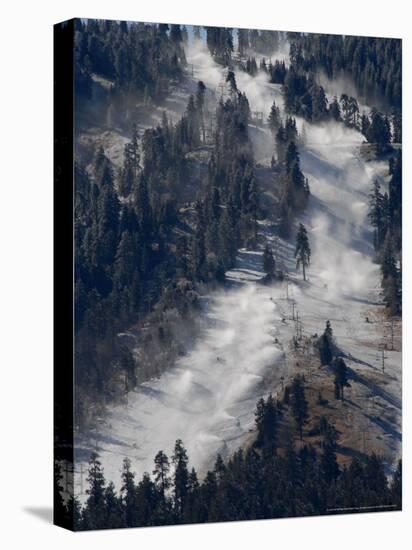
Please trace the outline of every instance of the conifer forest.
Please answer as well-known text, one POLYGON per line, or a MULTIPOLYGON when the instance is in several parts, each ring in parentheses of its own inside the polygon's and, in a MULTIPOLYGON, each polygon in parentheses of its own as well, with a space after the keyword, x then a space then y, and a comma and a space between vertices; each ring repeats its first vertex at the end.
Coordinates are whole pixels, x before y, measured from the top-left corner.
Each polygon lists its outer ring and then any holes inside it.
POLYGON ((83 530, 401 510, 402 500, 401 421, 402 339, 402 43, 397 39, 81 19, 74 20, 74 277, 75 281, 74 426, 74 461, 69 460, 63 434, 56 433, 55 511, 67 527, 83 530))

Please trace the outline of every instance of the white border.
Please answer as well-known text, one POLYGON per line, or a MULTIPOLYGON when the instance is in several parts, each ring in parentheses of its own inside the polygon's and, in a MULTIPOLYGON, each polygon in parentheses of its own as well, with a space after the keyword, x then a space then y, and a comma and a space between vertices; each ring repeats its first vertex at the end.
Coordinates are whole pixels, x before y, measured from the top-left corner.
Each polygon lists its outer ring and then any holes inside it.
MULTIPOLYGON (((9 539, 2 548, 74 548, 111 548, 115 545, 154 550, 158 548, 235 549, 265 547, 356 549, 405 548, 410 534, 410 489, 405 492, 405 512, 272 521, 88 533, 74 535, 52 526, 38 517, 39 511, 46 515, 51 505, 52 403, 52 24, 75 16, 165 22, 220 25, 335 33, 402 37, 404 41, 404 165, 405 211, 411 212, 408 161, 410 157, 411 128, 408 101, 410 95, 409 44, 411 15, 405 1, 345 0, 338 2, 311 0, 296 0, 292 2, 273 2, 258 0, 247 3, 231 0, 155 0, 146 4, 132 0, 72 0, 68 2, 25 2, 16 0, 1 5, 1 100, 0 135, 2 143, 0 214, 1 232, 1 368, 2 376, 0 403, 1 433, 0 498, 1 540, 9 539), (37 509, 37 514, 27 512, 28 508, 37 509)), ((410 248, 411 223, 405 215, 404 240, 405 332, 404 373, 404 447, 406 488, 409 481, 410 442, 408 437, 410 421, 408 361, 410 357, 407 331, 411 334, 410 311, 410 294, 406 288, 411 287, 410 248)))

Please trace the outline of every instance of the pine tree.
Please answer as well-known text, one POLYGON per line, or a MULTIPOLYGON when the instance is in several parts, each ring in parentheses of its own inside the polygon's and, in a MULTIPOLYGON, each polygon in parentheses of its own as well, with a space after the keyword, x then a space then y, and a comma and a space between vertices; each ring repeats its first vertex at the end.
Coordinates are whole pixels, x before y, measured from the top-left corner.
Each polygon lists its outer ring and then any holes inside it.
POLYGON ((334 348, 333 333, 331 325, 329 320, 328 320, 324 331, 318 341, 318 346, 320 357, 321 365, 328 365, 332 362, 334 353, 334 348))
POLYGON ((260 446, 263 442, 263 427, 265 412, 265 408, 266 406, 264 398, 260 398, 257 403, 254 415, 255 417, 255 422, 258 434, 257 437, 257 444, 260 446))
POLYGON ((55 522, 67 528, 71 527, 72 518, 69 517, 68 511, 63 499, 63 487, 61 483, 63 478, 60 466, 57 460, 55 460, 54 465, 54 500, 53 513, 55 522))
POLYGON ((392 115, 393 134, 392 137, 393 143, 402 143, 402 114, 401 110, 395 109, 392 115))
POLYGON ((226 81, 229 85, 231 97, 235 97, 235 95, 238 91, 235 75, 234 71, 229 70, 226 77, 226 81))
POLYGON ((381 262, 382 284, 384 295, 386 305, 392 314, 395 315, 400 313, 402 301, 401 296, 402 288, 401 273, 396 261, 392 239, 390 233, 387 233, 383 247, 381 257, 381 262))
POLYGON ((303 274, 303 278, 306 282, 306 270, 309 265, 311 253, 307 231, 304 225, 300 222, 296 238, 295 256, 296 260, 296 269, 299 269, 300 265, 302 265, 303 274))
POLYGON ((312 112, 311 117, 313 121, 320 121, 326 118, 328 114, 328 101, 323 87, 313 84, 310 88, 311 101, 312 107, 312 112))
POLYGON ((216 477, 217 480, 222 480, 226 471, 226 467, 224 463, 223 459, 220 453, 218 453, 216 459, 214 467, 214 473, 216 477))
POLYGON ((202 503, 200 501, 200 485, 198 480, 197 473, 193 467, 189 474, 188 481, 188 488, 184 521, 188 523, 194 523, 202 521, 201 513, 199 509, 202 507, 202 503))
POLYGON ((265 404, 263 417, 259 426, 258 441, 260 441, 266 453, 274 453, 276 446, 277 424, 277 417, 278 415, 276 403, 271 393, 265 404))
POLYGON ((129 196, 135 184, 135 171, 134 171, 130 156, 130 147, 127 143, 124 148, 124 154, 123 167, 120 173, 119 184, 118 189, 120 196, 125 198, 129 196))
POLYGON ((276 267, 274 258, 273 253, 271 249, 267 243, 266 245, 263 254, 263 269, 266 274, 271 277, 274 275, 275 269, 276 267))
POLYGON ((391 135, 389 123, 387 119, 381 113, 376 110, 372 111, 372 117, 371 122, 366 135, 368 142, 376 145, 377 153, 379 154, 383 153, 386 149, 391 140, 391 135))
POLYGON ((249 31, 246 29, 238 29, 237 33, 238 37, 238 49, 240 56, 242 56, 246 54, 249 48, 249 31))
POLYGON ((130 286, 138 266, 138 249, 136 239, 130 232, 129 230, 123 230, 117 249, 114 264, 114 279, 120 287, 130 286))
POLYGON ((150 202, 149 192, 147 180, 143 173, 139 176, 139 181, 134 194, 134 201, 139 222, 140 235, 143 242, 147 245, 150 241, 150 238, 153 228, 152 210, 150 202))
POLYGON ((285 158, 286 167, 286 171, 289 175, 291 173, 293 164, 295 163, 299 166, 299 162, 300 162, 298 150, 294 141, 290 141, 288 145, 285 158))
POLYGON ((332 101, 329 106, 329 114, 332 119, 338 122, 341 121, 341 112, 340 108, 339 103, 336 96, 334 96, 332 101))
POLYGON ((96 453, 92 453, 89 462, 89 467, 87 481, 89 484, 89 488, 85 491, 88 496, 83 513, 83 520, 85 528, 91 530, 104 528, 105 514, 105 481, 101 464, 96 453))
POLYGON ((149 526, 153 525, 158 504, 155 486, 147 472, 145 472, 142 477, 136 488, 136 492, 137 512, 136 517, 138 526, 149 526))
POLYGON ((304 386, 302 378, 300 376, 296 376, 293 380, 291 391, 291 397, 292 411, 299 433, 302 442, 303 436, 303 427, 306 423, 309 417, 308 410, 308 404, 305 397, 304 386))
POLYGON ((129 391, 135 388, 137 384, 136 369, 136 363, 132 353, 126 346, 122 346, 120 353, 120 361, 119 359, 120 369, 124 372, 125 378, 125 391, 129 391))
POLYGON ((360 126, 362 134, 363 134, 366 138, 368 133, 370 125, 370 120, 368 116, 364 113, 361 117, 361 126, 360 126))
POLYGON ((167 491, 171 485, 171 481, 169 476, 170 468, 169 460, 167 456, 163 451, 159 451, 156 455, 154 462, 155 462, 155 468, 153 472, 155 483, 161 493, 162 497, 164 498, 167 491))
POLYGON ((269 127, 273 135, 275 135, 281 123, 280 112, 279 108, 277 106, 275 101, 273 101, 268 119, 268 121, 269 127))
POLYGON ((134 172, 134 176, 136 179, 140 166, 140 161, 139 142, 138 144, 139 136, 137 126, 134 122, 132 128, 132 137, 130 142, 128 145, 128 161, 131 165, 134 172))
POLYGON ((220 219, 218 240, 219 238, 219 245, 222 259, 225 267, 228 269, 234 266, 238 247, 238 239, 236 227, 234 219, 235 219, 235 214, 233 210, 233 204, 228 204, 223 214, 220 219))
POLYGON ((122 485, 120 491, 123 509, 124 522, 127 527, 133 527, 138 526, 137 511, 138 505, 135 479, 135 475, 131 469, 131 463, 129 458, 125 458, 123 462, 123 467, 121 475, 122 485))
POLYGON ((173 487, 174 489, 174 506, 176 515, 179 520, 183 519, 183 514, 185 506, 188 489, 188 479, 189 475, 188 468, 188 459, 186 450, 183 445, 183 443, 179 438, 176 442, 172 459, 174 467, 173 487))
POLYGON ((206 88, 205 84, 201 81, 199 81, 197 86, 196 97, 196 108, 198 113, 198 117, 200 121, 200 125, 202 134, 202 139, 203 143, 206 143, 205 115, 205 98, 206 88))
POLYGON ((342 357, 338 357, 334 360, 333 367, 335 374, 334 384, 335 386, 335 397, 338 399, 344 400, 344 387, 350 387, 350 383, 348 381, 348 368, 342 357))
POLYGON ((375 250, 379 250, 383 243, 387 228, 386 212, 384 206, 384 197, 380 191, 380 186, 378 180, 374 180, 372 193, 370 194, 369 211, 369 216, 371 224, 374 228, 374 242, 375 250))
POLYGON ((206 253, 205 244, 205 236, 203 231, 200 225, 196 230, 196 231, 192 238, 190 255, 191 257, 191 273, 194 279, 198 281, 204 280, 205 276, 206 253))
POLYGON ((339 466, 337 462, 336 454, 333 446, 329 444, 324 446, 323 452, 321 458, 321 467, 322 477, 328 486, 331 482, 335 482, 339 475, 339 466))
POLYGON ((105 490, 104 499, 105 497, 105 528, 111 529, 115 528, 119 528, 124 526, 123 521, 123 517, 121 501, 116 494, 115 489, 113 482, 110 482, 105 490))
POLYGON ((401 510, 402 508, 402 460, 399 460, 396 470, 394 474, 390 488, 391 496, 392 503, 396 506, 396 509, 401 510))

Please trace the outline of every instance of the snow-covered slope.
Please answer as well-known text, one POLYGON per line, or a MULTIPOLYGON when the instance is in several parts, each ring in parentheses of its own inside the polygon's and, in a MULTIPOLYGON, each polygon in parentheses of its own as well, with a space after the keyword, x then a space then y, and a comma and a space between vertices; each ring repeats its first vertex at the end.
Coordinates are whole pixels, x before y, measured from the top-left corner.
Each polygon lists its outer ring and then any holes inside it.
POLYGON ((242 438, 253 425, 253 412, 257 399, 265 390, 261 382, 269 367, 275 369, 278 377, 282 376, 283 353, 279 346, 274 343, 280 318, 280 314, 274 302, 270 300, 270 290, 247 283, 239 289, 218 293, 210 297, 205 328, 193 350, 173 368, 159 379, 142 384, 137 391, 129 394, 128 402, 112 409, 97 434, 86 434, 97 446, 108 478, 119 482, 122 459, 127 456, 131 459, 134 469, 140 474, 153 469, 153 457, 161 449, 171 456, 176 439, 182 439, 188 451, 192 464, 201 470, 218 451, 225 455, 235 450, 242 442, 242 438))
POLYGON ((307 209, 302 218, 310 236, 312 255, 308 283, 298 280, 292 261, 290 267, 295 284, 290 285, 290 294, 295 300, 305 335, 322 333, 327 319, 331 321, 336 341, 351 372, 351 387, 347 393, 348 401, 340 406, 339 413, 352 433, 351 445, 356 444, 356 439, 368 434, 368 441, 359 446, 365 451, 383 453, 391 461, 395 460, 400 448, 401 434, 401 351, 399 330, 395 332, 393 350, 390 322, 385 318, 380 291, 379 266, 373 262, 374 254, 371 229, 367 215, 371 184, 376 177, 385 185, 387 163, 376 161, 366 162, 359 156, 360 134, 334 123, 316 127, 306 124, 307 143, 302 153, 302 168, 309 181, 312 195, 307 209), (382 350, 386 347, 384 354, 385 370, 382 369, 382 350))
MULTIPOLYGON (((176 438, 182 439, 188 450, 191 465, 202 471, 211 464, 217 452, 227 455, 241 445, 253 425, 256 399, 270 391, 280 391, 284 379, 293 374, 285 359, 296 325, 292 318, 292 301, 301 318, 303 334, 309 336, 322 332, 327 318, 331 321, 337 342, 351 369, 352 385, 341 411, 359 432, 369 431, 369 447, 395 456, 400 442, 400 398, 401 364, 400 351, 386 351, 386 372, 381 372, 381 345, 388 342, 388 330, 379 293, 379 268, 373 261, 372 237, 367 217, 369 190, 375 176, 384 181, 387 166, 381 162, 367 162, 359 156, 360 134, 333 122, 316 127, 299 120, 300 128, 305 124, 306 145, 301 151, 302 168, 310 183, 311 195, 309 205, 301 220, 308 229, 312 252, 309 280, 305 283, 295 269, 292 242, 275 239, 267 222, 260 223, 260 232, 273 242, 277 261, 288 271, 288 283, 280 283, 271 288, 255 283, 262 275, 261 251, 240 251, 237 267, 226 275, 233 284, 225 290, 209 296, 203 333, 188 354, 159 379, 143 384, 128 396, 128 402, 112 408, 95 432, 81 435, 76 444, 76 493, 80 494, 81 481, 80 466, 84 470, 91 449, 97 448, 107 477, 120 486, 120 473, 123 457, 129 457, 136 472, 152 471, 154 455, 161 449, 171 456, 176 438)), ((263 75, 253 78, 240 72, 236 74, 239 89, 247 93, 252 110, 262 110, 267 117, 273 98, 282 107, 279 87, 269 84, 263 75)), ((187 55, 193 67, 193 78, 203 80, 208 87, 217 88, 224 73, 204 49, 198 48, 187 55)), ((273 147, 270 132, 261 129, 267 145, 256 150, 258 161, 265 165, 267 152, 273 147)))

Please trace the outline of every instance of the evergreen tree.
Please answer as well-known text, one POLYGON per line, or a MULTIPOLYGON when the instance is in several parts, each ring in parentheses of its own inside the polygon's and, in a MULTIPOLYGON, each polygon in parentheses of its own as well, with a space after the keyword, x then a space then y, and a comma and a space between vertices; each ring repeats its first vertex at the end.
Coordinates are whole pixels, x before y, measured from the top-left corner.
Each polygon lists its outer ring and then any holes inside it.
POLYGON ((276 448, 277 422, 277 417, 278 415, 276 403, 271 393, 265 402, 263 399, 258 402, 255 414, 255 420, 258 432, 256 442, 258 446, 263 447, 264 451, 268 453, 273 453, 276 448))
POLYGON ((402 510, 402 460, 399 460, 396 470, 394 474, 390 488, 391 496, 391 500, 398 510, 402 510))
POLYGON ((71 526, 72 519, 69 515, 67 508, 64 502, 63 495, 63 489, 62 482, 63 478, 60 466, 56 459, 54 462, 54 478, 53 476, 54 484, 54 498, 53 515, 55 520, 58 524, 68 528, 71 526))
POLYGON ((89 484, 89 488, 85 491, 88 496, 83 513, 83 520, 84 528, 92 530, 105 528, 105 481, 101 464, 96 453, 92 453, 89 462, 89 467, 87 481, 89 484))
POLYGON ((303 278, 306 282, 306 270, 309 265, 310 261, 311 249, 310 251, 309 241, 306 228, 302 223, 300 223, 296 238, 295 256, 296 260, 296 269, 299 269, 300 265, 302 265, 303 274, 303 278))
POLYGON ((196 97, 196 107, 198 115, 200 121, 200 125, 202 134, 202 140, 204 144, 206 141, 205 115, 205 98, 206 88, 205 84, 201 81, 199 81, 197 86, 196 97))
POLYGON ((186 505, 185 514, 185 522, 192 523, 196 523, 202 521, 201 513, 200 508, 201 508, 200 495, 200 485, 198 480, 197 473, 193 467, 189 474, 188 481, 188 488, 186 505))
POLYGON ((332 101, 329 106, 329 114, 332 119, 338 122, 341 121, 341 112, 339 103, 336 96, 334 96, 332 101))
POLYGON ((105 528, 111 529, 124 527, 123 520, 123 514, 121 501, 116 494, 115 489, 113 482, 110 482, 105 490, 104 499, 105 497, 105 528))
POLYGON ((173 488, 174 486, 174 506, 176 517, 180 520, 182 520, 188 491, 188 479, 189 475, 188 468, 188 459, 186 449, 185 449, 181 440, 177 440, 175 446, 172 460, 174 467, 173 488))
POLYGON ((226 81, 229 85, 230 93, 233 97, 238 91, 235 75, 234 71, 229 70, 226 77, 226 81))
POLYGON ((71 524, 67 526, 75 531, 83 529, 89 529, 83 520, 85 518, 82 514, 82 509, 78 497, 71 495, 67 503, 67 512, 71 522, 71 524))
POLYGON ((127 392, 135 388, 137 384, 136 369, 136 363, 132 353, 126 346, 122 346, 120 353, 120 362, 119 360, 121 370, 124 372, 125 378, 125 388, 127 392))
POLYGON ((128 144, 128 148, 127 152, 128 162, 130 163, 134 173, 134 176, 136 179, 138 171, 140 168, 140 161, 139 142, 138 144, 139 136, 137 126, 134 122, 132 128, 132 137, 130 143, 128 144))
POLYGON ((201 227, 199 224, 192 239, 191 250, 191 272, 194 279, 200 281, 204 280, 205 276, 206 253, 205 244, 205 237, 201 227))
POLYGON ((392 119, 393 131, 392 139, 393 143, 402 143, 402 114, 401 110, 395 109, 394 110, 391 119, 392 119))
MULTIPOLYGON (((319 454, 314 447, 301 444, 299 450, 295 450, 293 440, 288 433, 281 453, 276 453, 277 439, 277 406, 271 394, 266 400, 261 399, 256 406, 257 439, 255 444, 246 451, 239 449, 225 462, 218 453, 213 469, 207 472, 203 482, 199 482, 195 469, 187 471, 188 458, 181 442, 177 440, 173 460, 175 474, 172 481, 167 474, 161 475, 168 463, 166 455, 160 451, 156 456, 155 481, 145 472, 136 486, 129 462, 125 462, 122 477, 122 499, 117 498, 112 482, 105 488, 100 482, 98 493, 103 497, 100 520, 104 527, 140 526, 219 521, 230 521, 242 519, 281 517, 300 515, 329 514, 332 508, 362 507, 402 508, 402 466, 400 461, 391 481, 385 476, 384 461, 375 454, 364 457, 363 465, 356 456, 348 467, 339 468, 336 455, 338 433, 325 417, 321 417, 314 429, 321 437, 321 450, 319 454), (163 482, 168 478, 175 505, 173 510, 169 497, 164 496, 163 482), (176 508, 177 486, 181 490, 176 508)), ((308 407, 304 391, 303 378, 296 376, 293 382, 291 394, 291 407, 299 433, 303 439, 302 429, 308 420, 308 407)), ((77 528, 92 528, 86 520, 92 518, 89 499, 81 512, 78 501, 73 500, 68 503, 68 514, 75 519, 77 528), (81 514, 84 519, 79 523, 81 514)))
POLYGON ((238 51, 240 55, 241 56, 245 55, 249 49, 249 31, 246 29, 238 29, 237 33, 238 41, 238 51))
POLYGON ((298 150, 294 141, 291 141, 288 146, 285 157, 286 169, 287 173, 290 174, 294 163, 299 163, 299 155, 298 150))
POLYGON ((382 252, 381 259, 382 284, 385 302, 390 312, 395 315, 400 313, 402 300, 401 298, 402 286, 400 270, 398 267, 393 248, 393 244, 390 233, 388 234, 385 240, 382 252))
POLYGON ((379 250, 383 243, 387 228, 387 222, 384 201, 384 197, 380 191, 380 186, 378 180, 376 179, 373 184, 373 189, 370 195, 370 201, 369 216, 371 223, 374 228, 374 242, 375 250, 379 250))
POLYGON ((267 243, 266 245, 263 254, 263 269, 266 274, 271 277, 274 275, 275 269, 276 267, 274 258, 273 253, 271 249, 267 243))
POLYGON ((155 468, 153 472, 155 483, 160 491, 163 498, 164 498, 167 491, 171 485, 171 481, 169 475, 170 470, 170 466, 169 461, 167 455, 163 451, 159 451, 155 458, 155 468))
POLYGON ((125 458, 123 462, 123 467, 121 475, 122 484, 120 492, 125 525, 129 527, 133 527, 138 526, 138 522, 137 515, 138 507, 137 494, 135 480, 135 474, 132 472, 130 459, 125 458))
POLYGON ((285 81, 285 77, 287 73, 286 67, 284 62, 276 60, 274 65, 270 64, 269 67, 270 81, 273 83, 277 84, 281 84, 283 85, 285 81))
POLYGON ((318 341, 318 346, 320 357, 321 365, 328 365, 332 362, 334 354, 334 348, 333 333, 331 325, 329 320, 328 320, 324 331, 318 341))
POLYGON ((344 360, 340 357, 336 357, 333 363, 333 366, 335 374, 334 384, 335 388, 335 397, 338 399, 344 400, 344 387, 350 387, 350 383, 348 381, 348 368, 344 360))
POLYGON ((323 452, 321 457, 321 461, 322 481, 329 485, 331 483, 336 481, 339 475, 339 466, 337 462, 336 454, 333 446, 327 443, 324 447, 323 452))
POLYGON ((370 121, 368 116, 366 114, 362 114, 361 119, 361 124, 360 128, 362 133, 365 137, 367 137, 370 125, 370 121))
POLYGON ((377 152, 378 154, 383 153, 386 149, 391 140, 391 135, 389 123, 387 119, 379 112, 375 109, 372 113, 372 117, 371 122, 366 135, 368 142, 376 145, 377 152))
POLYGON ((257 438, 257 444, 260 445, 263 443, 263 427, 265 412, 265 408, 266 406, 264 398, 260 398, 257 403, 254 415, 255 417, 255 422, 258 433, 257 438))
POLYGON ((117 284, 121 287, 129 286, 131 283, 135 274, 138 264, 138 248, 136 239, 129 230, 125 229, 122 233, 117 249, 114 264, 114 278, 117 284))
POLYGON ((305 397, 304 386, 302 378, 299 376, 295 376, 292 386, 291 391, 291 398, 292 412, 294 417, 301 441, 302 441, 303 437, 303 427, 306 423, 309 417, 308 412, 308 404, 305 397))
POLYGON ((343 121, 348 127, 352 127, 357 128, 358 126, 359 110, 358 104, 356 99, 346 94, 342 94, 340 99, 341 109, 343 121))
POLYGON ((136 517, 137 525, 142 526, 150 526, 154 524, 155 515, 158 509, 157 506, 157 498, 154 484, 150 478, 149 474, 146 471, 143 475, 141 480, 137 486, 136 491, 137 512, 136 517))
POLYGON ((313 83, 309 90, 311 97, 311 117, 313 121, 320 121, 325 119, 328 115, 328 101, 323 87, 313 83))
POLYGON ((233 40, 232 29, 221 27, 206 27, 206 42, 212 56, 216 61, 224 66, 229 66, 231 62, 231 57, 233 50, 233 40))

